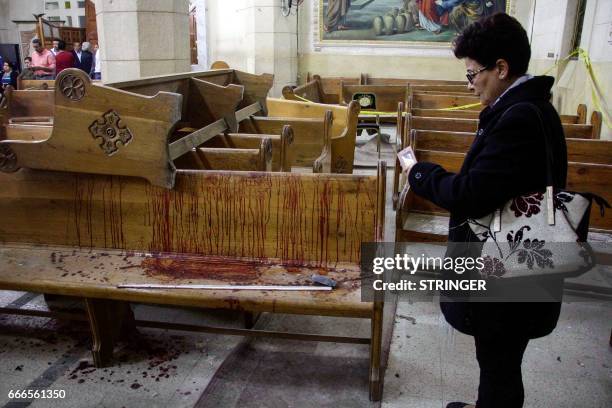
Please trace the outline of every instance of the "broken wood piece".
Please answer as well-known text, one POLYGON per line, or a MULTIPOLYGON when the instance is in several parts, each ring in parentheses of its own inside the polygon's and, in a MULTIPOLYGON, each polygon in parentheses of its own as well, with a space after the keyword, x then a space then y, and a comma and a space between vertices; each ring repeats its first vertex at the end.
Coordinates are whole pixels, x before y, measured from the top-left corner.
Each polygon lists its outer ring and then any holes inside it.
POLYGON ((169 152, 171 160, 174 160, 178 158, 211 139, 220 133, 226 132, 228 129, 228 125, 225 119, 222 118, 196 131, 177 140, 169 145, 169 152))

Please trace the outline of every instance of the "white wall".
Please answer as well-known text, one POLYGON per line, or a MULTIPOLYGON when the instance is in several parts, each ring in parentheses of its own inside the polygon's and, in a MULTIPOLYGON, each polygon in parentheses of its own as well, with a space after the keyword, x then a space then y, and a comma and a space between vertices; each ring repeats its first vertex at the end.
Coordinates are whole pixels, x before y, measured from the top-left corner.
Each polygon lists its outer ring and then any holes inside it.
MULTIPOLYGON (((575 114, 577 105, 583 103, 587 105, 589 116, 593 110, 600 110, 609 117, 610 96, 612 95, 612 40, 609 35, 612 30, 612 0, 587 0, 580 45, 590 56, 597 79, 601 87, 600 104, 598 108, 592 96, 591 81, 583 62, 578 60, 566 62, 561 61, 570 51, 577 0, 538 0, 536 4, 535 22, 532 43, 532 59, 529 71, 535 74, 542 74, 559 62, 558 66, 552 69, 549 74, 557 77, 553 101, 558 110, 565 114, 575 114)), ((605 139, 612 139, 612 130, 604 124, 601 137, 605 139)))
POLYGON ((226 62, 233 68, 257 74, 268 73, 274 74, 275 80, 271 95, 278 96, 283 86, 296 83, 298 61, 297 56, 297 17, 294 11, 286 17, 281 14, 281 0, 207 0, 207 32, 210 62, 221 60, 226 62))

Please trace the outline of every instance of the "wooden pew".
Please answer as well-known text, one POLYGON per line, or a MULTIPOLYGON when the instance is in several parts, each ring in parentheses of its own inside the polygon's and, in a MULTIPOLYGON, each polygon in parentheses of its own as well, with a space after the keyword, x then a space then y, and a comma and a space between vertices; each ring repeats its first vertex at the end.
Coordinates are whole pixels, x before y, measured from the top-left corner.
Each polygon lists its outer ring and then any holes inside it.
POLYGON ((332 103, 336 104, 340 101, 341 87, 342 83, 349 85, 356 85, 363 84, 359 77, 322 77, 316 74, 312 75, 308 72, 306 82, 317 81, 320 86, 320 100, 328 100, 332 103))
POLYGON ((293 164, 293 146, 294 136, 291 126, 285 125, 280 135, 250 134, 233 133, 218 135, 212 139, 204 143, 203 147, 246 149, 254 149, 259 148, 263 138, 271 139, 272 147, 272 164, 271 171, 277 171, 290 172, 293 164))
POLYGON ((298 87, 287 86, 283 87, 282 92, 283 97, 288 100, 293 100, 305 102, 336 104, 338 103, 338 96, 326 94, 323 90, 319 77, 317 77, 312 80, 298 87))
MULTIPOLYGON (((193 330, 241 336, 273 336, 289 339, 369 344, 369 387, 371 400, 380 400, 393 318, 393 303, 377 298, 371 301, 361 300, 360 259, 362 242, 384 242, 385 167, 383 162, 374 176, 215 171, 178 171, 173 190, 157 187, 140 178, 62 172, 21 170, 14 173, 0 173, 0 213, 3 227, 0 234, 0 289, 35 292, 84 298, 93 339, 92 353, 96 367, 111 365, 115 340, 138 324, 168 329, 193 330), (134 321, 129 302, 238 310, 254 314, 265 312, 369 319, 372 332, 366 337, 354 337, 181 325, 169 323, 134 321), (224 285, 234 290, 205 289, 158 289, 118 288, 124 284, 224 285), (337 281, 337 288, 328 291, 313 290, 310 275, 323 274, 337 281), (234 285, 277 285, 290 289, 307 285, 309 290, 237 290, 234 285)), ((53 317, 49 312, 35 312, 42 316, 53 317)), ((13 308, 2 312, 20 312, 13 308)))
MULTIPOLYGON (((200 129, 168 145, 168 139, 180 118, 181 95, 161 92, 152 97, 147 97, 93 84, 85 73, 77 69, 66 69, 57 77, 56 91, 19 91, 24 92, 52 92, 54 99, 53 125, 50 136, 44 140, 20 140, 19 136, 12 140, 0 141, 0 147, 9 159, 2 162, 2 171, 15 171, 21 168, 61 171, 87 172, 97 174, 142 177, 157 185, 172 189, 176 170, 171 161, 189 151, 191 147, 209 133, 218 134, 228 127, 224 119, 213 123, 211 128, 200 129), (60 87, 63 82, 67 86, 60 87)), ((222 108, 234 111, 226 107, 220 107, 215 110, 222 116, 226 116, 222 108)))
MULTIPOLYGON (((329 110, 332 116, 329 131, 331 162, 331 172, 350 174, 353 170, 355 143, 359 111, 358 102, 352 102, 345 106, 310 103, 269 98, 267 102, 270 118, 274 117, 278 118, 291 117, 296 119, 323 118, 329 110)), ((313 143, 311 141, 321 140, 321 132, 311 133, 309 137, 305 139, 303 143, 313 143)), ((294 127, 295 150, 297 156, 302 148, 298 147, 298 131, 294 127)))
POLYGON ((18 122, 45 122, 50 125, 52 124, 52 119, 54 115, 55 102, 54 101, 55 96, 53 90, 16 90, 9 86, 5 91, 6 103, 3 126, 9 123, 18 122))
POLYGON ((577 115, 560 115, 562 123, 575 124, 586 124, 587 108, 585 104, 579 104, 577 108, 577 115))
POLYGON ((291 126, 294 136, 294 142, 292 145, 292 150, 293 164, 298 167, 312 167, 315 172, 323 171, 326 172, 331 172, 331 140, 330 136, 332 116, 329 114, 322 118, 267 117, 265 116, 254 116, 240 123, 239 131, 244 133, 253 134, 275 134, 280 133, 285 126, 291 126), (326 163, 325 170, 319 168, 320 164, 326 163))
POLYGON ((192 149, 191 151, 175 160, 174 163, 177 169, 190 170, 222 170, 245 171, 272 171, 272 143, 270 138, 261 138, 259 148, 233 148, 201 147, 192 149))
MULTIPOLYGON (((379 118, 381 122, 395 123, 396 119, 396 111, 398 103, 407 101, 409 93, 409 87, 401 85, 348 85, 341 83, 339 104, 347 105, 355 99, 357 94, 371 94, 374 98, 374 108, 368 108, 359 101, 361 110, 372 110, 380 113, 379 118)), ((359 120, 373 120, 375 117, 365 112, 364 111, 359 120)))

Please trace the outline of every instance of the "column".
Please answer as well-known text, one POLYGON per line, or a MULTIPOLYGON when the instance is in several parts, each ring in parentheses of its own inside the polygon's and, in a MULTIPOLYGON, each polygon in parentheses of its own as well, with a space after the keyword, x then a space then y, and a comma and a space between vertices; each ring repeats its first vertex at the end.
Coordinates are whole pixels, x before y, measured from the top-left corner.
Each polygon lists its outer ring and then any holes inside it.
POLYGON ((189 0, 96 0, 96 7, 99 42, 102 56, 102 78, 105 83, 151 76, 190 71, 189 37, 188 24, 189 0))

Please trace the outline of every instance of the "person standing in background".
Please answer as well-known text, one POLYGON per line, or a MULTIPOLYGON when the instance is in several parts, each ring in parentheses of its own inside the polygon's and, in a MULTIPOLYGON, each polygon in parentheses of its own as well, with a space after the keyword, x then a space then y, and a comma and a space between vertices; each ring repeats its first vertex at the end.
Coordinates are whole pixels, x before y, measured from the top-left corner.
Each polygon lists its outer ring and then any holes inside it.
POLYGON ((53 46, 50 51, 52 52, 55 57, 58 54, 59 50, 58 45, 60 40, 56 39, 54 40, 53 41, 53 46))
POLYGON ((74 59, 75 64, 74 67, 76 68, 80 68, 82 53, 81 47, 81 43, 79 42, 74 42, 73 44, 73 48, 72 52, 74 59))
POLYGON ((93 63, 93 55, 90 50, 91 46, 90 42, 83 42, 82 47, 81 60, 78 68, 82 70, 89 75, 91 71, 93 63))
POLYGON ((101 54, 98 43, 94 47, 94 61, 92 69, 92 79, 97 80, 101 80, 101 54))
POLYGON ((73 54, 65 50, 66 46, 65 42, 62 40, 58 40, 58 51, 56 55, 56 76, 60 74, 64 69, 71 68, 75 66, 75 62, 73 54))
POLYGON ((32 59, 32 68, 34 71, 35 79, 54 79, 55 67, 55 58, 51 51, 44 48, 40 39, 35 38, 32 42, 34 50, 31 57, 32 59))

